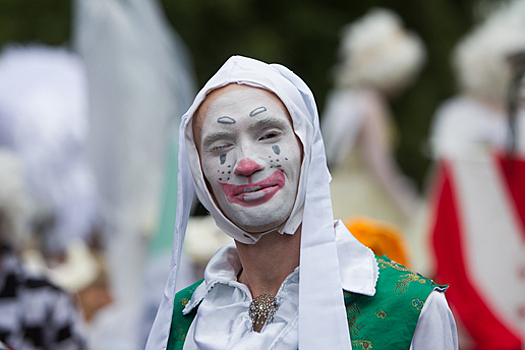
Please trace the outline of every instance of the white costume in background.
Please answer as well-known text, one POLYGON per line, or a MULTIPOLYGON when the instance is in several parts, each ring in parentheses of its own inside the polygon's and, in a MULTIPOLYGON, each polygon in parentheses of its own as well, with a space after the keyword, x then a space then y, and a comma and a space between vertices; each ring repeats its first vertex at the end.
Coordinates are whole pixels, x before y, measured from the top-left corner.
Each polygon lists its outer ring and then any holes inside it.
MULTIPOLYGON (((436 112, 431 130, 431 141, 435 158, 474 158, 491 153, 495 150, 504 150, 507 145, 509 132, 506 112, 503 108, 475 98, 463 96, 454 98, 445 102, 436 112)), ((517 149, 525 155, 525 109, 521 108, 517 116, 517 149)))
POLYGON ((523 197, 522 185, 525 172, 525 109, 522 101, 518 103, 515 130, 517 141, 513 154, 508 153, 510 131, 507 107, 512 70, 508 59, 511 55, 525 51, 525 1, 512 1, 505 4, 463 38, 455 48, 452 56, 461 94, 444 102, 436 112, 430 132, 430 140, 439 171, 434 179, 429 236, 432 236, 437 276, 442 283, 450 283, 459 287, 449 292, 448 297, 456 312, 460 331, 459 340, 462 349, 481 348, 521 349, 524 345, 525 327, 523 316, 523 297, 525 290, 522 273, 525 251, 523 243, 524 232, 523 197))
POLYGON ((41 248, 51 255, 62 255, 70 244, 77 240, 90 240, 97 217, 97 187, 92 168, 89 163, 87 154, 88 122, 88 88, 85 67, 80 57, 65 49, 38 45, 14 46, 4 48, 0 60, 0 144, 7 147, 19 155, 25 167, 25 179, 32 197, 35 201, 38 219, 47 218, 49 228, 42 233, 41 248))
POLYGON ((336 219, 345 219, 362 215, 397 225, 404 229, 408 224, 417 202, 415 189, 408 179, 402 173, 393 157, 391 115, 385 99, 379 91, 360 89, 337 89, 329 95, 322 125, 327 147, 327 156, 330 162, 333 179, 330 185, 334 214, 336 219))
POLYGON ((399 95, 415 78, 425 61, 425 49, 421 40, 417 35, 406 30, 399 16, 390 10, 377 8, 372 10, 363 17, 345 27, 339 51, 341 60, 340 64, 336 67, 335 88, 328 96, 322 120, 322 131, 326 143, 327 157, 333 177, 331 188, 334 216, 340 220, 362 215, 394 224, 404 229, 411 219, 418 204, 417 191, 400 169, 395 160, 393 135, 394 127, 393 120, 387 99, 399 95))

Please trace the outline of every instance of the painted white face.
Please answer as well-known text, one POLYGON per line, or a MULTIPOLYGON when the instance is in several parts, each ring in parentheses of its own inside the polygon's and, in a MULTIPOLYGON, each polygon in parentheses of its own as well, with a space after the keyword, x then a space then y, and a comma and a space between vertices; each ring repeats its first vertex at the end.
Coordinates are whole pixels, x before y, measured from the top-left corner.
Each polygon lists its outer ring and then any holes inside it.
POLYGON ((258 88, 232 84, 218 90, 206 99, 202 107, 203 119, 199 147, 203 172, 217 204, 225 216, 242 229, 251 233, 262 232, 276 228, 288 218, 293 207, 296 198, 301 165, 302 151, 285 107, 278 97, 272 93, 258 88))

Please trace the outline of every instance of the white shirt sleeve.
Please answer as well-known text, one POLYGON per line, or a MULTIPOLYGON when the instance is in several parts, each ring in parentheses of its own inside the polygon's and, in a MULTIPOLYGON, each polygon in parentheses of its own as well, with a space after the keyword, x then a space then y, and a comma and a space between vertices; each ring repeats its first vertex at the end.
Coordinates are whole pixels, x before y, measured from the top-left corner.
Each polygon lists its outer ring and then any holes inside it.
POLYGON ((410 350, 458 350, 457 330, 455 321, 446 299, 444 293, 435 290, 431 292, 422 309, 416 328, 411 345, 410 350))

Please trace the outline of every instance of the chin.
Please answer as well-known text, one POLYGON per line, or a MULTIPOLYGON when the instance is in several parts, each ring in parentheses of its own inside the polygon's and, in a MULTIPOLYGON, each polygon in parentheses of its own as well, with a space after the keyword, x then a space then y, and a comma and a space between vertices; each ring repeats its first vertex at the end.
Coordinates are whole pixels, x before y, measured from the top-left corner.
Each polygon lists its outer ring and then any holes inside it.
POLYGON ((249 233, 254 234, 261 233, 276 229, 282 225, 286 221, 289 216, 291 210, 285 215, 265 215, 264 212, 258 212, 257 215, 251 215, 247 214, 243 215, 239 212, 237 212, 229 218, 232 222, 245 231, 249 233))
POLYGON ((240 228, 248 233, 253 234, 261 233, 276 229, 282 225, 289 217, 293 209, 294 201, 287 200, 290 198, 295 198, 296 194, 283 191, 279 191, 271 200, 261 205, 249 207, 231 203, 223 196, 219 198, 218 203, 223 213, 229 220, 240 228))
POLYGON ((249 222, 251 223, 251 225, 247 225, 237 224, 240 228, 249 233, 254 234, 261 233, 277 229, 280 226, 286 221, 284 220, 280 221, 267 224, 261 225, 253 225, 253 222, 249 222))

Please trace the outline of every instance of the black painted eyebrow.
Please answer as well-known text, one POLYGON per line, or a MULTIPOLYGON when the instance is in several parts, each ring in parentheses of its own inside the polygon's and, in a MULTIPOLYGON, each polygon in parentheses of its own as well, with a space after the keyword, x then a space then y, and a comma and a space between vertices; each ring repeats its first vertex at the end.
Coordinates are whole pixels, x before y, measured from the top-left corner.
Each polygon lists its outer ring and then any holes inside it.
MULTIPOLYGON (((269 117, 258 120, 249 126, 250 131, 256 131, 262 128, 277 128, 285 130, 292 126, 288 123, 280 119, 269 117)), ((214 142, 225 139, 230 140, 235 137, 235 131, 224 131, 222 130, 220 131, 213 132, 208 135, 204 137, 202 142, 203 148, 209 148, 214 142)))
POLYGON ((222 116, 217 119, 217 122, 223 124, 234 124, 237 122, 232 117, 226 116, 222 116))
POLYGON ((263 106, 256 108, 249 113, 249 116, 252 117, 264 112, 267 111, 267 108, 263 106))

